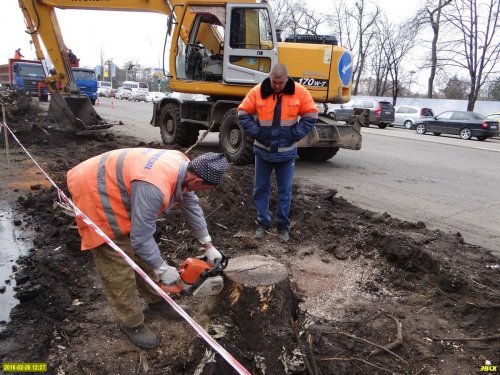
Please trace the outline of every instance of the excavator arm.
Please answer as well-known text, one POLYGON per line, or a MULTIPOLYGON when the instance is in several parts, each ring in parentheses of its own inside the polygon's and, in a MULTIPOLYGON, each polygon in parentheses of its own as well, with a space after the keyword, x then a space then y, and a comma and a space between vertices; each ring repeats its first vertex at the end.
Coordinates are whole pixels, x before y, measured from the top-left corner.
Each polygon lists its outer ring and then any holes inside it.
POLYGON ((27 32, 31 35, 36 51, 37 58, 41 61, 47 77, 45 81, 51 96, 49 111, 49 117, 55 129, 71 131, 102 129, 112 126, 100 117, 96 112, 87 96, 81 95, 74 79, 68 55, 68 49, 65 44, 57 18, 55 8, 66 9, 111 10, 156 12, 168 15, 173 15, 174 4, 167 0, 134 0, 130 1, 116 0, 85 2, 70 0, 19 0, 19 5, 23 13, 27 28, 27 32), (48 70, 42 43, 55 69, 48 70))

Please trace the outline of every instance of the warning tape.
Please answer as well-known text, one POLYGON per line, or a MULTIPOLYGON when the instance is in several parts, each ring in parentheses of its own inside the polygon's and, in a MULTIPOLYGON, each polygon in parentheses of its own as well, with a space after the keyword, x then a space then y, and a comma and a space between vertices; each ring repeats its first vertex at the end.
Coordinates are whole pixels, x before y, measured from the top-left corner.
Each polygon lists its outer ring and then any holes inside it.
POLYGON ((119 254, 152 288, 169 303, 174 310, 185 319, 202 338, 215 350, 236 370, 238 374, 248 375, 252 374, 247 370, 228 352, 216 341, 195 321, 166 293, 119 247, 94 223, 71 201, 36 161, 27 150, 7 125, 0 121, 0 133, 3 126, 8 131, 23 150, 41 171, 47 179, 56 189, 60 200, 68 204, 73 208, 76 217, 80 218, 89 226, 101 237, 105 240, 107 244, 119 254))

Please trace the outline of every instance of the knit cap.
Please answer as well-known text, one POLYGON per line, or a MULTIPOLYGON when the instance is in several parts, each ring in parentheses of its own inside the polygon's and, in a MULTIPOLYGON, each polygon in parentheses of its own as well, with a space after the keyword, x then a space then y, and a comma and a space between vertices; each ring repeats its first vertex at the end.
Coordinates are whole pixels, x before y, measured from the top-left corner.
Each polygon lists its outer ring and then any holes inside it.
POLYGON ((197 157, 189 162, 188 169, 192 170, 200 177, 206 182, 216 185, 222 181, 223 175, 227 170, 229 166, 226 158, 224 154, 216 153, 206 153, 197 157))

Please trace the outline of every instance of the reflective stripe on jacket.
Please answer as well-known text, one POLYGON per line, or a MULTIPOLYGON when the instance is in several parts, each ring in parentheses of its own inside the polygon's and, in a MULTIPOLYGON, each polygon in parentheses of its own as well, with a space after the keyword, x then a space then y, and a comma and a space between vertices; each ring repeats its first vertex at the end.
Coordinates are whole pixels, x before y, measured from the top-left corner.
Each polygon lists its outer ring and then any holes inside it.
POLYGON ((239 121, 246 133, 255 139, 254 150, 260 156, 272 161, 281 161, 296 157, 296 143, 310 132, 318 119, 318 110, 311 95, 307 89, 289 77, 281 94, 274 93, 272 89, 270 79, 266 78, 262 83, 252 88, 238 108, 239 121), (281 96, 281 106, 276 113, 280 118, 275 118, 275 108, 278 101, 278 95, 281 96), (257 121, 253 116, 256 115, 257 121))
MULTIPOLYGON (((181 164, 190 159, 180 151, 142 148, 131 148, 111 151, 86 160, 68 171, 67 178, 68 187, 74 203, 111 239, 131 233, 130 206, 131 182, 137 180, 148 182, 158 187, 164 195, 163 205, 158 215, 167 208, 175 189, 181 164)), ((79 218, 76 218, 79 232, 82 239, 81 244, 81 250, 91 249, 106 242, 79 218)))

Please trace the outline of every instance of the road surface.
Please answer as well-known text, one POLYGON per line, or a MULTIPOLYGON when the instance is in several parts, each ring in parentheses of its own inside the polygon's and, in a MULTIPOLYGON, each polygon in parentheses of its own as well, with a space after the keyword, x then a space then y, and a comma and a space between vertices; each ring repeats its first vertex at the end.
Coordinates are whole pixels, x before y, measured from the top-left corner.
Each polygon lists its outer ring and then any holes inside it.
MULTIPOLYGON (((340 150, 336 157, 325 163, 309 163, 297 160, 296 178, 304 183, 318 185, 322 188, 335 188, 344 198, 360 207, 379 212, 386 212, 397 218, 412 221, 423 221, 428 228, 461 233, 467 243, 481 246, 494 251, 500 258, 500 139, 490 139, 484 142, 462 140, 457 137, 449 136, 418 135, 414 131, 398 128, 379 129, 372 127, 363 129, 363 145, 361 151, 340 150)), ((114 121, 120 120, 125 124, 111 128, 115 132, 134 136, 146 142, 161 142, 159 129, 149 125, 153 104, 122 101, 114 101, 114 109, 110 99, 101 98, 97 110, 104 118, 114 121)), ((217 134, 210 134, 202 144, 207 147, 217 147, 217 134)))

